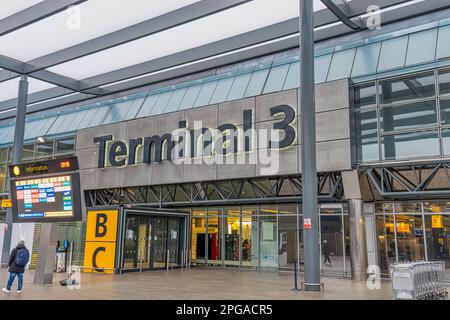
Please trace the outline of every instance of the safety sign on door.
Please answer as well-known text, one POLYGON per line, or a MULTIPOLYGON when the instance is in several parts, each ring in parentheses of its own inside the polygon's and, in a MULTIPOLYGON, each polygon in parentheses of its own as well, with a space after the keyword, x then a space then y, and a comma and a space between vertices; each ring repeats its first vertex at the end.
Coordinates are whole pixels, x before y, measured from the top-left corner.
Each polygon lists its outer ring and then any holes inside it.
POLYGON ((87 213, 87 222, 85 246, 84 265, 84 272, 105 273, 113 274, 114 272, 116 259, 116 252, 117 234, 119 210, 89 210, 87 213))

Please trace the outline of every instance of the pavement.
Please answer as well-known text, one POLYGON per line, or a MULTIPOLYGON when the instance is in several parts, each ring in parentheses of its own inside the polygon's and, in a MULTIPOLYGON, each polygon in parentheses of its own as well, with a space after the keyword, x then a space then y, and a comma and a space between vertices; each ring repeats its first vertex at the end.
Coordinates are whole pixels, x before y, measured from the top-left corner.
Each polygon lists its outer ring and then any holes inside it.
MULTIPOLYGON (((33 300, 37 299, 54 300, 117 300, 144 300, 148 299, 177 300, 242 300, 246 299, 259 300, 277 300, 281 299, 292 300, 306 300, 315 299, 334 300, 338 299, 351 300, 392 300, 391 285, 389 281, 381 281, 381 289, 369 290, 365 282, 358 282, 347 279, 343 279, 328 277, 322 277, 325 291, 317 293, 290 290, 294 287, 293 280, 293 273, 259 272, 253 271, 204 268, 192 268, 179 270, 126 273, 121 275, 96 274, 82 273, 79 289, 75 287, 71 289, 60 285, 58 281, 67 277, 66 273, 54 273, 54 285, 39 285, 33 284, 34 270, 29 270, 25 273, 23 290, 21 294, 17 294, 17 277, 10 294, 0 293, 0 300, 33 300)), ((3 288, 9 276, 6 269, 1 269, 0 274, 0 280, 3 288)))

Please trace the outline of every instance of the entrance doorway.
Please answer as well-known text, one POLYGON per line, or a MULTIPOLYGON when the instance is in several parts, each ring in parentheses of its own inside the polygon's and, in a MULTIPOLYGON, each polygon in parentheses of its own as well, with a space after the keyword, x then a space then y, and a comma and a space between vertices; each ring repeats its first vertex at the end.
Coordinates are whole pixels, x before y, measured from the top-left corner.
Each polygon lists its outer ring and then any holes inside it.
POLYGON ((185 264, 186 250, 185 246, 186 214, 151 211, 150 212, 137 210, 125 210, 125 215, 122 238, 121 263, 121 270, 126 271, 153 270, 180 267, 185 264))

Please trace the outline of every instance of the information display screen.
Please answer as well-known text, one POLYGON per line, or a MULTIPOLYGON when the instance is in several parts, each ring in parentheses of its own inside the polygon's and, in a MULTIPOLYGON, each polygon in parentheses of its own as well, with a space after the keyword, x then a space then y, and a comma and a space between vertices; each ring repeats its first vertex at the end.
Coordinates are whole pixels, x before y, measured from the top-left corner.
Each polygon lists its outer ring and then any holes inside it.
POLYGON ((15 166, 11 168, 13 179, 11 179, 11 191, 13 206, 13 222, 52 222, 75 221, 81 220, 81 209, 79 175, 78 172, 68 171, 74 167, 75 163, 70 162, 76 160, 70 159, 72 161, 62 160, 53 160, 21 166, 15 166))
POLYGON ((74 213, 73 209, 72 180, 70 175, 63 175, 54 177, 30 179, 15 181, 15 185, 17 201, 18 219, 41 218, 50 218, 73 217, 74 213))

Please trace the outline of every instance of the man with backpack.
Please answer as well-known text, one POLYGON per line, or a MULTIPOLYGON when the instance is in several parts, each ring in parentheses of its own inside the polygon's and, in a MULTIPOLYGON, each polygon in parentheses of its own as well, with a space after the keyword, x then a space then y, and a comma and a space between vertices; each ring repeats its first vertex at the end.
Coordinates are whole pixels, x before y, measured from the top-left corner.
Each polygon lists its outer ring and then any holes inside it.
POLYGON ((21 293, 22 288, 23 284, 23 275, 25 270, 25 266, 26 266, 29 260, 29 251, 25 246, 25 242, 21 239, 16 247, 12 250, 9 261, 9 267, 8 271, 10 272, 10 276, 6 288, 1 289, 5 293, 10 293, 11 287, 15 279, 16 275, 18 276, 18 288, 17 292, 21 293))

